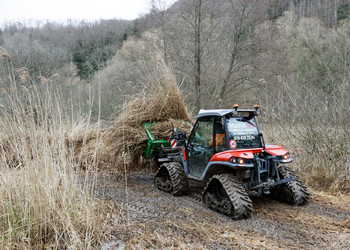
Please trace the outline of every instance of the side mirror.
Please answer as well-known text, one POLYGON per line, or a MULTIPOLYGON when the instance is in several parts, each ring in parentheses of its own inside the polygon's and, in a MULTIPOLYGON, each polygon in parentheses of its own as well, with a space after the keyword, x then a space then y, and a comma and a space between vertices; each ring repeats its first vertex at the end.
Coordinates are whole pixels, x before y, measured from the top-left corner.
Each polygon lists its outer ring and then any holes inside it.
POLYGON ((177 128, 174 128, 173 135, 174 136, 170 139, 175 139, 177 141, 177 145, 180 146, 186 146, 186 133, 181 131, 180 130, 179 132, 177 128))

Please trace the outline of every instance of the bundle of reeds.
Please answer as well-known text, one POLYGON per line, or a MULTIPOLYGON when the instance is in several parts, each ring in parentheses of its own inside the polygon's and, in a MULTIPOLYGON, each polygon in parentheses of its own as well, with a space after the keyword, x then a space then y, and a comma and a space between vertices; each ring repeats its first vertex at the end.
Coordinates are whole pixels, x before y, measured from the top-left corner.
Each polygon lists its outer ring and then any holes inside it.
MULTIPOLYGON (((159 63, 155 68, 157 69, 151 73, 145 75, 145 88, 137 97, 130 97, 130 101, 126 104, 123 111, 117 118, 112 125, 102 133, 99 142, 97 155, 92 156, 89 152, 96 152, 96 150, 88 150, 96 147, 89 142, 80 150, 86 154, 87 159, 96 158, 102 167, 107 164, 116 166, 127 163, 130 169, 138 162, 144 151, 147 138, 143 124, 147 122, 156 122, 150 128, 152 135, 157 139, 169 139, 174 127, 184 130, 188 134, 192 126, 190 117, 181 92, 171 71, 163 64, 159 63)), ((96 140, 90 141, 96 144, 96 140)))
POLYGON ((179 119, 169 119, 169 120, 152 124, 149 128, 149 130, 154 138, 155 139, 157 140, 170 138, 173 134, 174 128, 177 128, 179 132, 180 131, 185 132, 187 136, 189 136, 191 132, 192 128, 192 124, 191 122, 187 122, 183 120, 179 119))

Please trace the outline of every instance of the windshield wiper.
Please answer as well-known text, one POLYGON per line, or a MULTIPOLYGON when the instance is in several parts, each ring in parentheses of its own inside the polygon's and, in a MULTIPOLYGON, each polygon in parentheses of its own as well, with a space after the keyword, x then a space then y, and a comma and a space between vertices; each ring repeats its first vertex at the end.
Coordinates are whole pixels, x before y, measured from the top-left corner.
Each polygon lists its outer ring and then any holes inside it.
POLYGON ((255 127, 257 126, 252 122, 248 120, 246 120, 246 122, 255 127))

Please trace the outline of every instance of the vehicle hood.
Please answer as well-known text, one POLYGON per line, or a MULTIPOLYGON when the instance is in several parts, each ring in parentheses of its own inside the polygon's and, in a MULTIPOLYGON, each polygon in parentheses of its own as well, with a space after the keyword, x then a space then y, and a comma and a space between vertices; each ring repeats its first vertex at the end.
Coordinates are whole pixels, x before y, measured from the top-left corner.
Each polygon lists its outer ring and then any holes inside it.
MULTIPOLYGON (((233 157, 238 158, 249 159, 253 159, 255 154, 259 153, 263 151, 263 146, 258 148, 240 149, 228 150, 221 152, 217 153, 212 157, 210 161, 228 161, 233 157)), ((282 147, 283 146, 275 145, 266 145, 265 150, 265 152, 274 156, 282 156, 287 153, 289 152, 282 147)))

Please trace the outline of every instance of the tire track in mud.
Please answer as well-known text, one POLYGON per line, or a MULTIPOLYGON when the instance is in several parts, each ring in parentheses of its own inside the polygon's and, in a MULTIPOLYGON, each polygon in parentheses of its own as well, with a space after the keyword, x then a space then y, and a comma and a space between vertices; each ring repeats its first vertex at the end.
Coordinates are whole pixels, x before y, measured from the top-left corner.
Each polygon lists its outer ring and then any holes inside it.
MULTIPOLYGON (((225 216, 210 210, 203 205, 201 199, 202 186, 195 183, 190 182, 190 194, 186 196, 174 197, 156 189, 153 185, 153 175, 145 175, 139 174, 129 176, 127 186, 120 181, 104 179, 95 192, 97 197, 114 201, 129 212, 130 221, 135 225, 145 225, 156 235, 163 235, 165 239, 172 242, 171 237, 177 237, 187 244, 197 244, 205 248, 221 248, 232 247, 249 248, 253 247, 270 248, 319 248, 350 249, 350 227, 345 224, 350 219, 350 205, 345 203, 350 201, 350 197, 342 202, 339 198, 331 196, 323 196, 317 193, 313 193, 310 204, 298 207, 291 206, 262 197, 252 197, 254 210, 251 218, 246 220, 234 221, 225 216), (327 199, 335 199, 330 201, 327 199)), ((149 237, 156 237, 152 233, 149 237)))
POLYGON ((129 212, 130 219, 134 222, 144 222, 148 220, 167 219, 173 219, 180 220, 185 218, 187 216, 180 212, 174 210, 174 204, 176 204, 178 199, 182 200, 181 205, 178 209, 187 207, 198 206, 199 209, 207 210, 201 203, 201 196, 197 193, 192 193, 188 196, 174 197, 156 189, 153 186, 153 176, 132 176, 129 181, 129 185, 126 190, 124 183, 111 186, 104 186, 102 191, 97 189, 96 196, 98 197, 114 201, 129 212))

